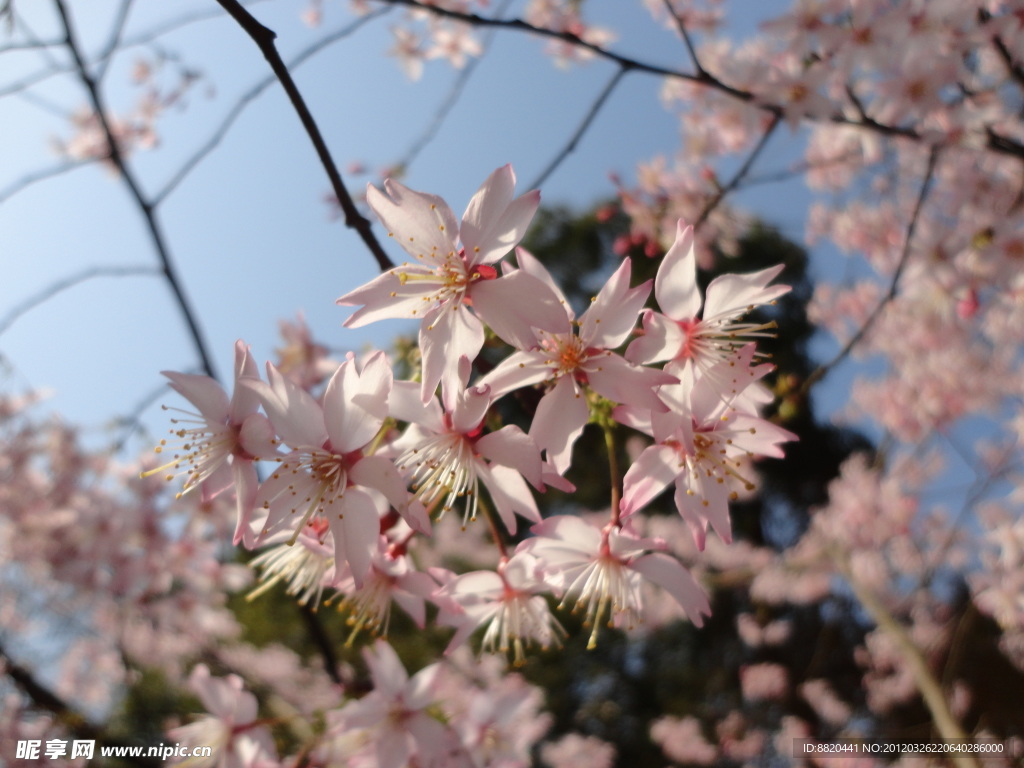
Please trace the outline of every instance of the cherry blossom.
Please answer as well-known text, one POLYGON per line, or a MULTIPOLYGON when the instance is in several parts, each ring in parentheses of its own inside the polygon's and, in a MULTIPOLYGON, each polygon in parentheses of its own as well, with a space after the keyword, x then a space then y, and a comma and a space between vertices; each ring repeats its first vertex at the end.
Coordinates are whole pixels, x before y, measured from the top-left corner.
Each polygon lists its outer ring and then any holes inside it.
POLYGON ((520 347, 534 344, 533 326, 552 331, 564 331, 567 321, 555 295, 542 283, 521 270, 499 277, 494 265, 521 240, 540 202, 539 192, 533 191, 514 199, 515 174, 509 164, 492 173, 472 198, 459 225, 447 204, 437 196, 413 191, 391 178, 385 182, 386 195, 369 185, 366 200, 386 228, 416 263, 403 263, 337 300, 339 305, 362 306, 344 324, 352 329, 385 318, 422 319, 419 341, 423 359, 422 401, 428 402, 440 381, 455 388, 458 381, 458 361, 464 356, 474 361, 484 342, 483 320, 501 339, 520 347))
POLYGON ((353 356, 341 365, 328 384, 321 407, 310 395, 268 363, 268 383, 248 378, 242 382, 258 397, 282 441, 293 449, 260 487, 255 500, 262 527, 256 543, 281 530, 292 530, 292 543, 310 520, 326 519, 334 539, 337 571, 348 563, 358 586, 369 569, 379 533, 380 517, 390 504, 402 514, 410 514, 405 485, 390 459, 364 454, 362 449, 373 440, 387 416, 387 403, 392 381, 392 371, 383 353, 377 352, 359 368, 353 356))
POLYGON ((563 595, 562 605, 573 598, 576 610, 586 614, 585 626, 592 627, 588 648, 595 647, 601 622, 606 620, 610 625, 631 628, 642 621, 641 580, 646 578, 669 592, 683 608, 690 620, 699 627, 703 624, 702 614, 710 615, 710 606, 704 592, 690 574, 677 560, 662 552, 644 553, 648 550, 665 549, 664 542, 639 538, 629 527, 609 524, 602 530, 572 516, 554 516, 530 528, 535 537, 523 542, 516 551, 532 554, 540 560, 551 585, 563 595))
POLYGON ((172 419, 172 424, 181 425, 170 431, 180 442, 161 441, 155 452, 174 451, 172 461, 142 473, 144 477, 170 470, 178 470, 165 475, 168 481, 181 474, 186 475, 183 493, 201 486, 204 499, 209 500, 231 487, 235 488, 238 515, 233 543, 245 542, 250 547, 254 539, 248 525, 255 501, 258 480, 253 461, 274 456, 277 452, 273 429, 265 416, 258 413, 259 399, 240 382, 246 378, 258 378, 258 371, 244 343, 240 339, 235 345, 235 386, 230 402, 218 382, 206 376, 163 371, 163 375, 171 380, 171 386, 197 408, 198 414, 173 408, 185 417, 172 419))

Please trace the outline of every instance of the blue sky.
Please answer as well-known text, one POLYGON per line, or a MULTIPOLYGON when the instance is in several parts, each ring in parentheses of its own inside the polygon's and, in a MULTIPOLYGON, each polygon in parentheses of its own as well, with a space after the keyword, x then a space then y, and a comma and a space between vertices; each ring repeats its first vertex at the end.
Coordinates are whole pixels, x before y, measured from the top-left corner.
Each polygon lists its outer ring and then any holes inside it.
MULTIPOLYGON (((274 85, 248 107, 220 145, 161 205, 160 220, 222 376, 229 376, 234 339, 245 338, 260 361, 273 357, 278 321, 303 310, 317 337, 336 348, 386 344, 402 324, 378 324, 356 332, 341 329, 347 311, 334 305, 335 298, 376 275, 375 264, 357 237, 327 215, 328 181, 280 88, 274 85)), ((129 410, 161 381, 160 369, 191 370, 198 360, 164 281, 149 276, 94 280, 71 289, 22 317, 0 339, 0 352, 12 368, 4 387, 52 390, 50 406, 101 443, 110 438, 103 425, 129 410)), ((410 169, 405 183, 444 196, 458 214, 482 180, 496 167, 511 161, 523 185, 536 176, 568 139, 615 67, 600 61, 560 69, 541 53, 545 43, 516 33, 500 33, 436 137, 410 169)), ((92 165, 35 185, 0 205, 0 230, 5 233, 4 281, 0 281, 0 315, 54 281, 90 266, 157 264, 140 217, 121 181, 103 167, 92 165)), ((377 170, 396 161, 427 125, 458 74, 444 62, 428 62, 422 81, 411 83, 385 51, 393 44, 388 29, 402 14, 396 10, 314 57, 294 73, 342 171, 353 161, 377 170)), ((212 132, 240 95, 269 72, 252 41, 227 17, 194 23, 162 39, 161 46, 204 74, 183 111, 170 110, 158 124, 162 144, 129 159, 147 192, 157 191, 212 132)), ((609 171, 631 180, 636 164, 659 154, 670 156, 679 143, 677 121, 658 102, 659 78, 630 73, 620 85, 578 148, 542 188, 543 201, 585 207, 614 195, 609 171)), ((80 84, 65 74, 35 88, 36 101, 13 97, 0 100, 0 120, 7 140, 0 145, 0 187, 56 162, 50 138, 70 136, 69 124, 51 108, 70 112, 86 102, 80 84)), ((678 37, 655 24, 639 2, 587 0, 587 18, 621 33, 613 49, 658 64, 688 68, 686 51, 678 37)), ((324 25, 311 31, 300 20, 303 2, 279 0, 253 5, 257 17, 277 32, 285 59, 353 19, 341 0, 326 0, 324 25)), ((809 194, 800 181, 746 191, 737 201, 800 241, 809 194)), ((127 40, 167 20, 216 7, 213 2, 135 0, 124 36, 127 40)), ((118 2, 69 3, 84 47, 95 53, 105 42, 118 2)), ((131 48, 114 59, 104 89, 115 113, 130 108, 139 94, 129 83, 131 67, 146 48, 131 48)), ((787 3, 749 0, 730 4, 729 35, 751 35, 759 20, 787 3)), ((802 137, 785 130, 775 137, 758 166, 763 170, 785 168, 798 154, 802 137)), ((0 86, 40 67, 39 53, 4 53, 0 86)), ((57 35, 56 19, 46 2, 17 7, 41 38, 57 35)), ((835 255, 822 252, 815 263, 818 274, 837 274, 835 255)), ((155 407, 145 421, 155 430, 163 423, 155 407)), ((349 178, 349 188, 357 193, 367 179, 349 178)))

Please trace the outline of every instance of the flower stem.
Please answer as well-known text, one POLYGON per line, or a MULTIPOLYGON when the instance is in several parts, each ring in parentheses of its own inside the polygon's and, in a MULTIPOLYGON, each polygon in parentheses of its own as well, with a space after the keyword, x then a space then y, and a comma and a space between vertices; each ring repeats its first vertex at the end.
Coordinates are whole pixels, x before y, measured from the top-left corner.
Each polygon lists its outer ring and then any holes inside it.
POLYGON ((481 497, 477 499, 478 506, 487 522, 492 537, 496 545, 499 550, 502 562, 509 560, 508 551, 500 530, 495 519, 494 514, 490 507, 481 497))
POLYGON ((601 424, 604 435, 608 458, 611 487, 610 505, 611 509, 611 522, 615 527, 620 525, 621 481, 621 473, 618 460, 614 425, 602 419, 601 424))

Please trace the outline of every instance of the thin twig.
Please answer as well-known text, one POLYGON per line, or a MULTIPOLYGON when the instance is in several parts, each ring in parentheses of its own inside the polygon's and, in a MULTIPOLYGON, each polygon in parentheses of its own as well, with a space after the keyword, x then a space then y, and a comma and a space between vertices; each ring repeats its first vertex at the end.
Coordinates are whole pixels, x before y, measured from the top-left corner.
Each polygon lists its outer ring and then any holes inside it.
POLYGON ((149 266, 109 266, 87 268, 69 277, 58 280, 48 286, 41 291, 18 304, 0 319, 0 335, 6 332, 14 322, 24 314, 47 301, 63 291, 94 278, 103 277, 120 277, 146 275, 159 276, 163 273, 157 268, 149 266))
MULTIPOLYGON (((687 81, 708 87, 774 115, 785 114, 784 104, 763 101, 752 92, 731 86, 706 72, 694 74, 652 64, 618 54, 581 38, 572 32, 554 30, 536 26, 521 19, 501 19, 484 17, 477 14, 460 12, 418 0, 379 0, 386 3, 419 9, 440 17, 456 19, 474 26, 502 28, 559 40, 636 71, 687 81)), ((803 114, 802 118, 811 121, 823 121, 865 129, 884 136, 905 138, 921 143, 927 138, 912 127, 885 124, 866 116, 854 119, 838 111, 822 117, 803 114)), ((1024 144, 1010 137, 998 134, 988 126, 986 148, 994 152, 1024 159, 1024 144)))
MULTIPOLYGON (((225 17, 224 9, 219 8, 183 15, 130 37, 124 38, 120 49, 145 45, 169 33, 189 25, 200 22, 225 17)), ((242 5, 251 6, 268 0, 250 0, 242 5)))
MULTIPOLYGON (((448 115, 457 103, 472 75, 488 52, 495 36, 495 29, 487 32, 482 42, 480 55, 470 59, 460 71, 447 95, 436 111, 430 123, 412 143, 394 167, 406 171, 422 151, 435 137, 448 115)), ((495 12, 499 18, 512 0, 506 0, 495 12)))
POLYGON ((938 148, 934 147, 930 150, 926 170, 912 215, 907 227, 903 249, 887 291, 878 304, 857 331, 831 360, 815 369, 803 383, 799 391, 800 396, 805 396, 812 386, 849 355, 857 344, 862 340, 881 315, 885 308, 896 296, 899 281, 908 259, 916 226, 933 177, 939 153, 938 148))
MULTIPOLYGON (((965 740, 967 736, 951 712, 941 685, 935 678, 923 654, 900 622, 891 614, 882 601, 870 589, 854 580, 847 563, 836 560, 840 571, 847 580, 858 600, 879 628, 894 641, 905 661, 940 736, 945 739, 965 740)), ((958 768, 978 768, 978 762, 970 754, 957 752, 951 756, 958 768)))
POLYGON ((333 682, 339 685, 344 685, 337 664, 337 658, 333 646, 327 633, 314 609, 305 604, 299 604, 298 606, 308 630, 323 659, 326 672, 333 682))
POLYGON ((704 208, 694 223, 694 229, 699 228, 727 195, 737 188, 754 164, 782 120, 782 116, 777 114, 773 116, 770 123, 765 130, 757 144, 749 154, 741 166, 726 185, 722 186, 713 198, 704 208))
POLYGON ((183 315, 201 361, 204 372, 212 378, 217 378, 211 357, 208 353, 201 330, 182 286, 157 220, 154 206, 144 195, 134 175, 125 162, 109 122, 103 99, 95 79, 90 75, 73 31, 70 19, 63 0, 54 0, 66 34, 66 45, 72 56, 80 79, 88 91, 93 108, 103 130, 108 147, 110 161, 115 165, 142 213, 153 244, 161 263, 163 273, 183 315))
POLYGON ((87 161, 72 161, 62 163, 27 175, 0 191, 0 205, 34 183, 54 177, 89 164, 87 161))
POLYGON ((107 44, 97 56, 98 65, 94 77, 98 82, 102 81, 107 71, 114 54, 120 44, 131 6, 132 0, 122 0, 110 35, 107 44))
POLYGON ((532 189, 538 189, 546 180, 576 148, 578 143, 596 117, 602 107, 622 78, 627 73, 628 68, 620 66, 593 103, 567 144, 552 160, 548 165, 527 188, 532 189))
POLYGON ((258 46, 285 90, 309 137, 331 182, 334 193, 344 213, 346 226, 355 229, 373 255, 382 272, 394 266, 372 231, 371 224, 357 209, 342 179, 316 123, 275 46, 276 33, 261 24, 236 0, 216 0, 220 5, 233 17, 258 46))
POLYGON ((142 416, 161 396, 167 392, 170 386, 169 382, 164 381, 141 398, 130 412, 115 419, 113 423, 113 428, 124 430, 111 447, 111 453, 119 453, 125 446, 128 440, 139 428, 142 416))
POLYGON ((604 420, 601 425, 604 435, 606 450, 608 457, 611 491, 610 501, 611 515, 611 523, 616 526, 620 524, 621 512, 622 476, 618 458, 614 425, 604 420))
MULTIPOLYGON (((238 118, 249 104, 257 98, 270 86, 277 81, 276 75, 271 74, 264 78, 243 94, 232 108, 225 116, 218 127, 209 138, 181 167, 174 175, 152 198, 153 206, 159 206, 163 201, 220 143, 238 118)), ((297 68, 316 53, 331 44, 350 35, 369 21, 389 12, 390 8, 384 7, 357 19, 347 26, 328 35, 305 49, 289 61, 287 65, 290 70, 297 68)))
POLYGON ((703 68, 696 53, 694 46, 682 18, 676 11, 671 0, 663 0, 667 11, 674 20, 692 60, 696 73, 701 77, 706 77, 707 73, 703 68))

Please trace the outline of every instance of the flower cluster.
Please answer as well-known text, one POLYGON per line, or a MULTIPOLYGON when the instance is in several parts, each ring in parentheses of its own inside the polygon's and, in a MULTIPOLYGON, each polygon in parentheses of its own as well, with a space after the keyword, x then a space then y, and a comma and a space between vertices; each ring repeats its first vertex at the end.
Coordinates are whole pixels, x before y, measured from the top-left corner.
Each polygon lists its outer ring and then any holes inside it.
POLYGON ((458 220, 444 200, 388 180, 384 193, 370 186, 366 201, 410 259, 337 301, 357 308, 344 324, 352 328, 384 318, 419 319, 420 380, 397 380, 385 353, 349 354, 318 393, 306 367, 287 372, 269 362, 263 379, 243 342, 236 344, 235 386, 231 399, 207 377, 167 372, 173 385, 199 412, 175 419, 175 440, 156 449, 171 461, 144 474, 185 475, 185 492, 197 487, 208 500, 234 486, 237 510, 234 542, 265 550, 252 563, 263 572, 260 593, 280 582, 305 605, 317 606, 327 592, 349 616, 353 641, 360 631, 386 635, 394 601, 422 627, 427 600, 440 607, 439 623, 456 628, 449 654, 482 627, 484 651, 511 653, 517 665, 524 662, 525 647, 558 644, 566 634, 544 597, 551 594, 583 614, 594 646, 601 624, 631 628, 643 622, 643 582, 665 589, 697 626, 711 610, 703 589, 660 539, 641 537, 631 520, 673 481, 680 515, 688 522, 701 549, 709 521, 725 542, 731 541, 728 501, 750 484, 750 458, 781 455, 779 444, 796 436, 758 416, 758 406, 770 397, 758 382, 772 367, 758 361, 754 342, 769 327, 743 322, 742 315, 789 290, 769 284, 780 269, 719 278, 709 286, 702 313, 692 229, 679 224, 678 237, 653 282, 659 310, 646 309, 653 281, 631 286, 631 262, 626 258, 578 318, 544 265, 520 248, 515 266, 504 260, 518 245, 540 202, 536 191, 515 198, 515 174, 508 165, 490 174, 458 220), (596 420, 613 438, 614 420, 654 439, 624 475, 622 500, 614 499, 608 523, 599 527, 572 515, 542 519, 533 495, 551 486, 572 492, 565 474, 572 464, 573 448, 588 422, 596 420), (440 567, 419 571, 407 551, 417 536, 430 537, 435 523, 452 512, 464 528, 486 515, 499 549, 496 569, 457 574, 440 567), (528 430, 501 422, 496 402, 527 386, 543 392, 528 430), (506 359, 472 381, 487 329, 513 349, 506 359), (520 517, 532 523, 531 535, 510 553, 497 523, 515 535, 520 517), (257 480, 255 462, 273 462, 262 483, 257 480))

